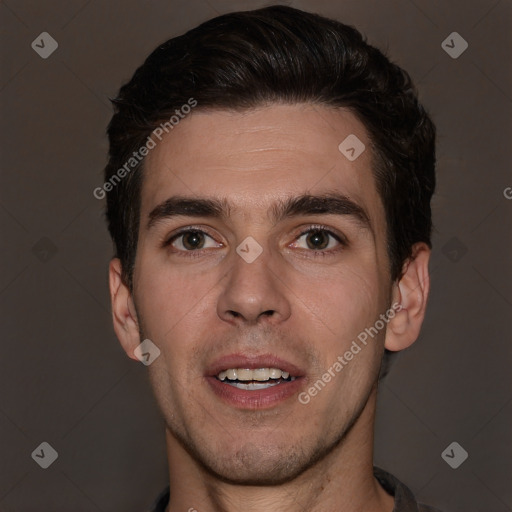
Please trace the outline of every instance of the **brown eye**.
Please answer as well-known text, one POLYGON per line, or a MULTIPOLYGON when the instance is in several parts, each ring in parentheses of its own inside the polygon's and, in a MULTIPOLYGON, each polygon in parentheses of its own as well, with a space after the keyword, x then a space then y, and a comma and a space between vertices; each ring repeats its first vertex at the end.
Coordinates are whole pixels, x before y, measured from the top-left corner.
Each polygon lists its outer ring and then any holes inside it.
POLYGON ((320 252, 328 252, 328 250, 334 249, 338 246, 344 246, 339 237, 327 229, 313 228, 302 233, 297 239, 294 245, 299 248, 320 252))
POLYGON ((173 252, 182 252, 182 253, 199 251, 202 249, 208 249, 224 246, 220 243, 217 243, 211 236, 201 230, 195 229, 185 229, 171 237, 168 241, 164 243, 164 247, 171 246, 175 251, 173 252))
POLYGON ((308 248, 315 250, 319 250, 324 249, 329 245, 329 234, 324 231, 312 231, 307 234, 306 240, 307 242, 308 248))
POLYGON ((182 235, 182 243, 186 250, 191 250, 203 248, 205 240, 204 237, 204 233, 197 231, 191 231, 182 235))

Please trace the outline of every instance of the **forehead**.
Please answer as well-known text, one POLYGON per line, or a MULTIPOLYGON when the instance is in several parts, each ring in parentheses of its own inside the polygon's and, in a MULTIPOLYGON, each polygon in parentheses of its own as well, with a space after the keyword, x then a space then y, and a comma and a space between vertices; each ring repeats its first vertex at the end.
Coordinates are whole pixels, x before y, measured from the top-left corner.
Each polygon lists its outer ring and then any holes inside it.
POLYGON ((142 217, 147 216, 151 209, 171 196, 181 195, 189 197, 211 197, 227 199, 235 212, 247 218, 269 207, 276 201, 302 194, 343 193, 365 208, 371 217, 379 215, 380 201, 377 193, 371 168, 370 140, 362 124, 350 111, 309 104, 297 105, 273 105, 243 112, 215 111, 195 111, 183 120, 158 142, 146 159, 142 195, 142 217), (348 146, 360 152, 363 143, 365 148, 357 158, 351 161, 344 150, 348 146))

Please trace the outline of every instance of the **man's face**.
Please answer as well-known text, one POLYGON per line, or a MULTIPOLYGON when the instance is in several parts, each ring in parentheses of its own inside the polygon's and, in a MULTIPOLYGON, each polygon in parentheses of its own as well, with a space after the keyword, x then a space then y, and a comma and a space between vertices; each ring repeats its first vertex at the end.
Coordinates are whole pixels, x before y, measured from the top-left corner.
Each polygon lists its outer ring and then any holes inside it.
POLYGON ((149 366, 151 382, 171 435, 212 472, 234 482, 281 482, 298 475, 339 441, 364 408, 377 378, 383 347, 384 329, 355 355, 307 404, 298 399, 351 347, 352 341, 390 307, 392 286, 386 249, 386 220, 371 170, 370 142, 362 124, 350 112, 309 105, 273 106, 241 113, 196 112, 179 123, 147 157, 142 195, 140 231, 134 278, 134 301, 142 336, 157 344, 162 355, 149 366), (242 380, 230 381, 234 370, 263 368, 286 369, 295 380, 273 380, 249 382, 244 379, 268 379, 270 372, 237 372, 242 380), (189 203, 188 211, 168 199, 214 200, 229 209, 217 215, 189 203), (350 134, 355 134, 367 148, 352 162, 337 147, 350 134), (314 201, 299 201, 294 208, 282 207, 303 196, 346 198, 320 210, 314 201))

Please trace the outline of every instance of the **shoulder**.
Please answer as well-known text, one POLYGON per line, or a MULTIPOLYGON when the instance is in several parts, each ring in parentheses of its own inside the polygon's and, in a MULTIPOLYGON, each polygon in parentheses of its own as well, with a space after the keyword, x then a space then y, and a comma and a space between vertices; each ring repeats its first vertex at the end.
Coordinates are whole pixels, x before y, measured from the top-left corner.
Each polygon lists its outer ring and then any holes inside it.
POLYGON ((422 504, 418 504, 418 512, 442 512, 440 509, 430 506, 422 504))
POLYGON ((377 467, 374 467, 374 475, 384 490, 393 497, 395 502, 393 512, 443 512, 434 507, 418 503, 410 489, 393 475, 377 467))
POLYGON ((167 506, 169 502, 170 490, 168 485, 166 488, 162 490, 151 506, 146 512, 165 512, 167 506))

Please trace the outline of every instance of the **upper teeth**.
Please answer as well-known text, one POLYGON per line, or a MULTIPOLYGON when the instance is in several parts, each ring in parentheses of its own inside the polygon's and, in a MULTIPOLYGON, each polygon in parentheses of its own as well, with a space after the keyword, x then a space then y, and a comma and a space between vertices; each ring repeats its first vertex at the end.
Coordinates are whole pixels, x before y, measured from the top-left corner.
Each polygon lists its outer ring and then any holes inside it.
POLYGON ((229 369, 220 372, 216 377, 223 382, 226 378, 230 380, 251 381, 266 381, 270 379, 277 379, 281 378, 286 379, 289 377, 289 373, 276 368, 270 368, 248 369, 239 368, 235 369, 229 369))

